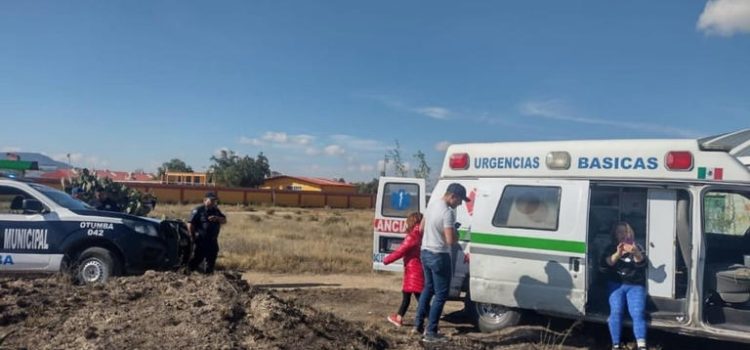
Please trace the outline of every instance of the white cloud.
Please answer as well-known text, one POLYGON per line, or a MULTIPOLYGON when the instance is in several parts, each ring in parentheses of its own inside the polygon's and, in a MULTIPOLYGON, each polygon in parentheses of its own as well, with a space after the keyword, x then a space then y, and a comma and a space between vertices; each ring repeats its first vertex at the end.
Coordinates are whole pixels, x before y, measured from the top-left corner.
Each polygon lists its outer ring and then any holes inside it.
POLYGON ((414 108, 413 111, 425 116, 435 119, 441 120, 445 120, 449 119, 453 113, 448 109, 443 107, 433 106, 424 107, 414 108))
MULTIPOLYGON (((79 167, 99 169, 105 168, 109 166, 109 161, 106 160, 94 155, 85 155, 78 152, 70 153, 70 161, 74 167, 79 167)), ((53 159, 60 162, 68 163, 68 153, 62 153, 60 154, 56 154, 50 157, 53 159)))
POLYGON ((315 156, 320 154, 321 153, 320 150, 314 147, 307 147, 305 150, 305 154, 311 156, 315 156))
POLYGON ((446 120, 451 118, 454 114, 450 109, 439 106, 429 106, 417 107, 413 105, 409 105, 398 99, 390 96, 378 95, 364 95, 363 97, 377 101, 389 108, 401 111, 406 111, 419 114, 431 118, 439 120, 446 120))
POLYGON ((347 171, 352 172, 367 173, 371 173, 375 172, 375 166, 370 164, 363 164, 355 165, 353 164, 346 167, 347 171))
POLYGON ((20 152, 21 150, 21 148, 20 147, 12 146, 5 146, 1 148, 0 147, 0 152, 20 152))
POLYGON ((310 135, 301 134, 299 135, 293 135, 291 138, 294 143, 301 145, 308 145, 312 143, 315 139, 315 137, 310 135))
POLYGON ((262 136, 262 140, 274 143, 281 144, 286 144, 307 145, 311 144, 315 140, 314 136, 304 134, 294 135, 290 135, 284 132, 278 132, 268 131, 262 136))
POLYGON ((344 145, 348 149, 359 151, 368 151, 379 152, 387 150, 388 147, 381 142, 376 140, 369 139, 356 137, 351 135, 337 134, 330 136, 331 140, 338 144, 344 145))
POLYGON ((746 0, 709 0, 699 18, 697 25, 698 29, 710 35, 730 36, 734 34, 743 32, 750 33, 750 1, 746 0))
POLYGON ((286 133, 282 132, 274 132, 270 131, 265 133, 262 137, 263 140, 278 143, 286 143, 288 139, 288 135, 286 133))
POLYGON ((239 142, 241 144, 256 146, 263 146, 269 144, 280 146, 305 146, 310 145, 315 141, 315 136, 303 134, 293 135, 283 132, 267 131, 259 138, 253 138, 244 136, 240 137, 239 142))
POLYGON ((367 164, 363 164, 359 166, 359 171, 363 173, 370 173, 375 171, 375 167, 372 165, 367 164))
POLYGON ((442 141, 435 144, 435 150, 441 152, 445 152, 451 144, 451 142, 447 141, 442 141))
POLYGON ((254 138, 250 138, 243 136, 242 136, 239 141, 240 145, 241 144, 256 146, 263 146, 265 143, 261 140, 254 138))
POLYGON ((683 137, 695 138, 701 134, 694 131, 656 124, 637 122, 630 122, 593 118, 575 116, 561 100, 548 100, 546 101, 532 101, 524 103, 520 107, 520 112, 525 115, 573 123, 595 125, 601 125, 646 132, 658 133, 683 137))
POLYGON ((435 119, 441 120, 445 120, 449 119, 452 113, 449 109, 443 107, 435 106, 424 107, 414 108, 413 111, 428 117, 435 119))
POLYGON ((342 146, 336 144, 332 144, 332 145, 327 146, 324 148, 324 152, 326 155, 333 156, 338 156, 342 155, 347 152, 346 151, 342 146))

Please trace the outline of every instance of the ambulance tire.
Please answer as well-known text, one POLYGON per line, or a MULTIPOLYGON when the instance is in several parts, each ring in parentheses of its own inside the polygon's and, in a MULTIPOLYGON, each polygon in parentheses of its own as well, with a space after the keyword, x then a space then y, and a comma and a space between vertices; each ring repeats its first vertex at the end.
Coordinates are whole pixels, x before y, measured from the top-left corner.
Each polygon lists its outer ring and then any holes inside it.
POLYGON ((109 278, 119 273, 119 262, 116 256, 110 251, 104 248, 98 247, 90 247, 81 252, 76 260, 75 267, 75 279, 78 284, 95 284, 106 283, 109 278))
POLYGON ((519 323, 521 316, 520 311, 515 309, 499 305, 474 302, 477 324, 477 326, 482 333, 489 333, 508 327, 514 326, 519 323))

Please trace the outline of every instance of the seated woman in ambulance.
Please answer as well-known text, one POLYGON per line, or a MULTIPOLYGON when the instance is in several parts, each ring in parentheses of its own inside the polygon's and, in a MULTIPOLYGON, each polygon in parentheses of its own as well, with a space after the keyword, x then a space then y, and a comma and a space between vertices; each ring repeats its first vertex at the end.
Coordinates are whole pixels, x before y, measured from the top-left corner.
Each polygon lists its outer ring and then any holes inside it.
POLYGON ((608 322, 613 346, 612 349, 623 349, 620 343, 621 325, 626 304, 633 323, 633 329, 639 350, 646 349, 646 339, 647 327, 645 317, 646 293, 645 285, 646 277, 647 258, 643 249, 634 242, 634 231, 628 222, 619 222, 613 228, 612 234, 613 242, 606 248, 601 260, 601 270, 605 273, 608 284, 610 311, 608 322))

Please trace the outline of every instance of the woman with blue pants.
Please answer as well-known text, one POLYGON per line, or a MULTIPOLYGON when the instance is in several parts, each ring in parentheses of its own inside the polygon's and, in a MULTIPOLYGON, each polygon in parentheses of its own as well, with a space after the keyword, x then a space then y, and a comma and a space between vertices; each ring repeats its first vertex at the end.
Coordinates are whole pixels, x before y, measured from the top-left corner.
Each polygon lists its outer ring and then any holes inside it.
POLYGON ((645 316, 646 292, 645 288, 647 259, 643 249, 634 242, 634 232, 631 226, 626 222, 620 222, 615 225, 612 233, 613 237, 613 243, 605 249, 601 265, 607 276, 609 296, 610 312, 608 323, 614 350, 622 349, 620 342, 622 320, 626 306, 633 323, 633 331, 636 338, 638 350, 647 350, 646 340, 647 328, 645 316))

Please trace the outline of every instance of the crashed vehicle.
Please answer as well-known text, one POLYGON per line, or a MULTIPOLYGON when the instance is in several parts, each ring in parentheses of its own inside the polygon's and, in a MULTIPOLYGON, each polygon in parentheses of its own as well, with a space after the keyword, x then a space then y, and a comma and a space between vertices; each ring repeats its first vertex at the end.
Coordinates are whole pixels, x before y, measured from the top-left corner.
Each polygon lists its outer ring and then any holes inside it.
POLYGON ((111 276, 138 274, 151 270, 165 270, 176 269, 185 264, 191 251, 190 241, 186 226, 182 221, 160 220, 134 216, 122 213, 99 211, 59 190, 39 184, 5 178, 0 178, 0 275, 11 273, 53 273, 62 272, 71 274, 78 283, 89 284, 106 282, 111 276))

